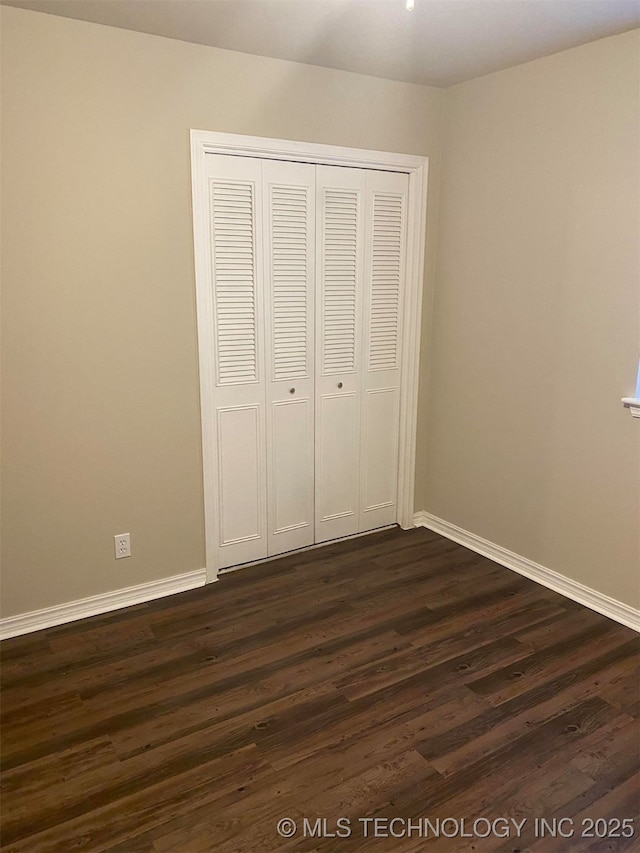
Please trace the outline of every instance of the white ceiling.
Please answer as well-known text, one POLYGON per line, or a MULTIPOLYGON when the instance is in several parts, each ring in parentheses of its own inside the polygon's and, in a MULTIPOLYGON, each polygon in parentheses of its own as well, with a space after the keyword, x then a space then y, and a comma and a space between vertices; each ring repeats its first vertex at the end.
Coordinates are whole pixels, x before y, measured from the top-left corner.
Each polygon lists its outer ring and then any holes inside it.
POLYGON ((0 0, 0 3, 222 48, 345 70, 397 80, 437 86, 447 86, 640 26, 640 0, 415 0, 414 12, 405 10, 405 0, 0 0))

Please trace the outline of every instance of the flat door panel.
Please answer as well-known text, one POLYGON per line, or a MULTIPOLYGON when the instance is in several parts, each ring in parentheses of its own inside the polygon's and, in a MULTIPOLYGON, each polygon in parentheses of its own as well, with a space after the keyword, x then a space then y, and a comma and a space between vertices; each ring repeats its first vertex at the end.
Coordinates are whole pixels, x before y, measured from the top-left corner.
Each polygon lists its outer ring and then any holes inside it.
POLYGON ((365 220, 365 276, 363 322, 364 330, 364 352, 362 376, 361 468, 360 530, 367 530, 397 521, 398 433, 400 394, 401 321, 405 279, 406 223, 408 177, 404 174, 368 171, 365 220))
POLYGON ((397 388, 368 390, 363 394, 362 437, 361 529, 365 530, 394 523, 396 519, 398 433, 398 421, 399 411, 398 404, 399 392, 397 388))
POLYGON ((215 361, 212 372, 216 383, 212 390, 216 412, 216 428, 213 435, 204 437, 215 445, 212 456, 219 461, 214 472, 218 522, 217 560, 220 568, 267 557, 266 490, 265 454, 266 450, 265 374, 263 351, 264 304, 261 277, 262 261, 261 218, 261 166, 259 160, 223 155, 207 155, 211 281, 213 293, 211 322, 213 329, 215 361))
POLYGON ((317 253, 316 392, 316 541, 320 542, 359 532, 359 447, 361 374, 363 272, 363 224, 366 175, 364 170, 320 166, 316 168, 317 227, 317 253))
POLYGON ((265 160, 262 164, 264 237, 267 376, 266 390, 268 413, 267 446, 268 511, 268 552, 270 556, 312 544, 314 540, 314 394, 315 202, 315 169, 314 165, 265 160))
POLYGON ((313 399, 307 398, 273 403, 271 409, 271 438, 272 458, 269 465, 273 478, 272 489, 273 505, 269 507, 269 517, 273 519, 273 527, 270 531, 271 549, 276 553, 296 547, 301 547, 313 543, 313 476, 307 476, 313 465, 313 399))
POLYGON ((256 547, 262 547, 264 538, 262 529, 263 499, 263 485, 261 450, 263 442, 259 406, 242 406, 217 409, 217 432, 219 487, 220 566, 224 567, 256 558, 256 547))
POLYGON ((334 524, 338 526, 343 523, 351 528, 357 520, 358 508, 358 492, 357 488, 358 468, 358 456, 357 435, 352 425, 357 421, 357 399, 354 393, 326 394, 322 396, 319 422, 320 468, 318 473, 319 489, 317 494, 318 504, 318 516, 321 524, 334 524))

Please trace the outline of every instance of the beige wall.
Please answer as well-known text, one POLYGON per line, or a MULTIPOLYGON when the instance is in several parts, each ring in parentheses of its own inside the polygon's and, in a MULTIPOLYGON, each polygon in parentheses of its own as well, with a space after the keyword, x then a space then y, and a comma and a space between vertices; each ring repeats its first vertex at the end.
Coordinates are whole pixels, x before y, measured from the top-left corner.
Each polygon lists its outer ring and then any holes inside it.
POLYGON ((633 606, 640 604, 640 426, 620 404, 621 396, 633 395, 640 342, 639 213, 640 104, 638 95, 640 42, 638 31, 593 43, 461 85, 447 91, 447 125, 440 215, 427 454, 423 470, 424 510, 633 606))
POLYGON ((3 617, 204 567, 204 533, 190 188, 189 127, 430 155, 432 196, 427 261, 433 267, 439 148, 443 91, 214 49, 3 7, 2 20, 3 416, 3 617), (113 533, 131 531, 133 558, 116 562, 113 557, 113 533))
POLYGON ((446 92, 199 46, 3 7, 2 24, 3 617, 204 567, 204 545, 188 130, 192 127, 420 154, 431 156, 427 270, 434 277, 436 222, 440 230, 431 351, 423 351, 416 506, 627 603, 639 605, 640 431, 618 399, 633 392, 640 328, 638 221, 638 33, 617 36, 455 87, 446 92), (117 563, 113 558, 113 533, 131 530, 134 557, 117 563), (440 129, 446 104, 446 180, 439 194, 440 129))

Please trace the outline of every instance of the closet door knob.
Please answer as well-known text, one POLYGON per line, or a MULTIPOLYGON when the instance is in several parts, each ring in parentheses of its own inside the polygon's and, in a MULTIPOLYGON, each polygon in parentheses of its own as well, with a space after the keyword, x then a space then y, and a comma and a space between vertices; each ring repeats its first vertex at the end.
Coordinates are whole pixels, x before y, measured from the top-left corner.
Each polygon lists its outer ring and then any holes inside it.
POLYGON ((341 381, 337 383, 337 386, 340 390, 343 386, 343 381, 342 383, 341 381))
POLYGON ((290 394, 294 394, 295 392, 295 387, 291 387, 289 392, 290 394))

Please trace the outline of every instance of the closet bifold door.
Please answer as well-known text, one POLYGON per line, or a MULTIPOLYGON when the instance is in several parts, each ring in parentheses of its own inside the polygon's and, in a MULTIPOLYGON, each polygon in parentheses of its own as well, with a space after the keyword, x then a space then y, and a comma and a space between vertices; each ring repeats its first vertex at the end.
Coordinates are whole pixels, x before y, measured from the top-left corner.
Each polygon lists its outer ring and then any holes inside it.
POLYGON ((314 302, 315 280, 314 257, 315 231, 315 165, 264 159, 262 165, 265 305, 266 399, 267 434, 268 554, 270 556, 314 544, 314 302))
POLYGON ((316 486, 315 495, 316 543, 359 532, 360 480, 360 430, 364 225, 364 205, 366 185, 366 170, 329 166, 316 166, 317 241, 316 336, 316 486))
POLYGON ((211 390, 215 412, 213 434, 204 438, 213 443, 215 464, 214 481, 218 569, 267 557, 265 374, 263 352, 264 305, 260 280, 263 263, 260 227, 261 209, 261 163, 259 159, 207 154, 207 171, 211 278, 213 292, 214 386, 211 390))
POLYGON ((363 318, 364 335, 362 375, 360 469, 360 511, 359 530, 364 531, 397 522, 397 503, 401 339, 406 258, 408 175, 400 173, 367 171, 365 226, 365 276, 363 318))

